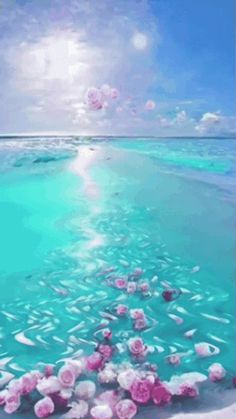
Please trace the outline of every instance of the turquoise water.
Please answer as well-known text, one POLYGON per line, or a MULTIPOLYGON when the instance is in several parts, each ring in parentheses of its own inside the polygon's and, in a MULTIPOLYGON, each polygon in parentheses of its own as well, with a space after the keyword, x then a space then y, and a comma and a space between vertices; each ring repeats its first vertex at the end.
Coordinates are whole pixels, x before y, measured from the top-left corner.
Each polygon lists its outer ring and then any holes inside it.
MULTIPOLYGON (((128 338, 141 334, 133 330, 131 320, 116 317, 113 312, 117 304, 126 304, 131 308, 143 307, 148 318, 148 328, 141 333, 145 343, 153 347, 154 351, 147 360, 158 363, 160 376, 167 380, 173 373, 173 366, 167 365, 166 357, 175 352, 184 354, 178 373, 197 370, 205 373, 211 362, 221 362, 232 376, 235 362, 235 246, 234 227, 235 223, 234 194, 235 182, 234 139, 174 139, 164 140, 142 139, 108 139, 45 138, 19 139, 0 139, 0 286, 0 358, 12 357, 7 366, 7 370, 17 375, 21 371, 30 369, 40 362, 55 362, 84 349, 88 354, 93 351, 102 328, 109 324, 113 331, 115 345, 124 344, 128 338), (107 285, 106 276, 99 273, 110 267, 115 267, 117 275, 127 275, 139 266, 144 270, 143 278, 150 282, 151 292, 150 296, 128 295, 107 285), (194 352, 194 344, 203 341, 211 343, 220 348, 220 354, 211 358, 198 359, 194 352), (164 281, 183 290, 180 298, 168 304, 161 297, 164 281), (16 336, 22 332, 33 344, 28 346, 17 341, 16 336), (177 325, 167 314, 179 315, 184 321, 181 325, 177 325), (184 332, 197 328, 193 339, 186 339, 184 332), (193 266, 200 266, 199 272, 192 273, 193 266), (158 282, 150 280, 158 275, 158 282)), ((128 353, 118 351, 113 360, 129 359, 128 353)))

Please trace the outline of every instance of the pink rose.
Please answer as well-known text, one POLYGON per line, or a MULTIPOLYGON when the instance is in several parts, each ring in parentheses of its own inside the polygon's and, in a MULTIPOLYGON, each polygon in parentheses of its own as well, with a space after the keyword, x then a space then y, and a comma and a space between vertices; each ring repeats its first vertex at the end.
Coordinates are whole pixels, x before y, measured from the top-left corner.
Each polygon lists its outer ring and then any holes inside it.
POLYGON ((112 332, 109 328, 105 328, 107 329, 104 329, 102 333, 103 333, 103 337, 108 340, 111 340, 112 338, 112 332))
POLYGON ((124 305, 120 304, 120 306, 119 304, 116 310, 117 314, 117 315, 121 316, 125 315, 128 311, 128 307, 124 305))
POLYGON ((130 368, 127 369, 119 373, 117 379, 118 382, 121 387, 122 388, 126 390, 130 390, 131 387, 134 382, 138 377, 136 371, 130 368))
POLYGON ((54 411, 54 404, 50 397, 46 397, 40 400, 35 404, 34 409, 35 415, 39 418, 44 418, 50 416, 54 411))
POLYGON ((146 282, 144 282, 139 285, 139 290, 143 293, 148 293, 150 289, 149 284, 146 282))
POLYGON ((181 384, 178 391, 178 395, 182 396, 183 397, 188 397, 193 398, 197 396, 198 396, 198 391, 197 386, 191 383, 184 383, 182 384, 181 384))
POLYGON ((78 401, 80 402, 73 402, 70 404, 71 408, 64 416, 63 414, 63 419, 81 419, 87 416, 89 408, 88 403, 83 400, 78 401))
POLYGON ((5 390, 0 391, 0 406, 4 405, 6 401, 6 398, 8 394, 8 390, 5 389, 5 390))
POLYGON ((21 401, 20 399, 20 395, 18 394, 13 394, 15 393, 8 392, 8 393, 5 398, 5 402, 4 411, 9 414, 14 413, 20 406, 21 401))
POLYGON ((124 400, 119 401, 115 407, 115 412, 119 419, 131 419, 136 415, 137 411, 137 407, 133 401, 128 399, 124 399, 124 400))
POLYGON ((58 373, 58 377, 60 384, 64 387, 73 387, 75 383, 76 379, 75 369, 70 365, 63 365, 65 366, 61 367, 58 373))
POLYGON ((47 377, 52 376, 54 371, 54 367, 53 365, 49 365, 49 364, 45 366, 44 371, 44 376, 47 377))
POLYGON ((87 92, 86 95, 86 101, 90 110, 98 110, 102 109, 103 105, 103 96, 100 90, 94 87, 90 87, 87 92))
POLYGON ((121 278, 117 278, 115 281, 115 287, 119 289, 125 289, 127 286, 127 281, 125 279, 121 278))
POLYGON ((146 347, 143 342, 142 338, 130 338, 128 342, 128 346, 130 351, 134 356, 145 355, 146 349, 146 347))
POLYGON ((95 371, 100 369, 103 365, 103 359, 102 355, 98 352, 96 352, 91 355, 87 357, 87 369, 90 371, 95 371))
POLYGON ((145 315, 143 309, 132 309, 131 308, 130 313, 131 318, 135 320, 140 319, 144 319, 145 317, 145 315))
POLYGON ((154 110, 156 106, 156 103, 152 100, 148 100, 145 105, 145 109, 148 110, 154 110))
POLYGON ((129 294, 133 294, 135 293, 137 289, 137 285, 136 282, 132 281, 130 281, 129 283, 128 281, 127 288, 127 293, 129 294))
POLYGON ((113 413, 110 407, 105 405, 100 405, 93 407, 90 411, 91 417, 94 419, 109 419, 113 418, 113 413))
POLYGON ((109 360, 112 356, 113 350, 111 346, 107 345, 100 344, 98 348, 99 353, 105 358, 103 359, 109 360))
POLYGON ((36 376, 34 374, 28 373, 22 376, 20 380, 21 384, 21 394, 24 395, 28 394, 35 390, 36 386, 38 381, 36 376))
POLYGON ((113 99, 117 99, 119 97, 119 93, 118 89, 114 88, 111 88, 110 93, 110 97, 113 99))
POLYGON ((214 382, 222 380, 225 377, 226 373, 225 369, 223 367, 220 363, 215 363, 211 365, 208 370, 209 372, 209 379, 214 382))
POLYGON ((95 399, 95 403, 98 405, 105 405, 109 406, 112 411, 114 410, 115 406, 119 400, 120 398, 119 394, 115 391, 113 390, 109 390, 102 393, 95 399))
POLYGON ((8 385, 8 388, 9 392, 16 394, 22 395, 21 394, 22 390, 22 386, 21 379, 12 379, 8 385))
POLYGON ((152 390, 152 398, 153 402, 157 405, 161 405, 169 403, 171 400, 171 393, 161 384, 157 385, 155 385, 152 390))
POLYGON ((143 404, 148 402, 150 400, 151 396, 152 385, 151 385, 149 380, 143 379, 136 379, 133 383, 130 390, 131 394, 131 396, 133 400, 143 404))
POLYGON ((169 364, 177 366, 180 365, 181 361, 181 359, 179 355, 172 355, 167 358, 169 364))
POLYGON ((51 376, 47 378, 46 377, 39 381, 36 387, 38 391, 38 392, 44 396, 56 393, 60 391, 61 389, 61 384, 59 380, 56 376, 51 376))
POLYGON ((146 328, 147 326, 147 321, 144 317, 144 319, 137 319, 134 323, 134 329, 137 330, 142 330, 146 328))
POLYGON ((75 394, 77 398, 82 399, 88 400, 93 398, 95 394, 96 390, 96 387, 93 381, 87 380, 86 380, 78 383, 75 389, 75 394))

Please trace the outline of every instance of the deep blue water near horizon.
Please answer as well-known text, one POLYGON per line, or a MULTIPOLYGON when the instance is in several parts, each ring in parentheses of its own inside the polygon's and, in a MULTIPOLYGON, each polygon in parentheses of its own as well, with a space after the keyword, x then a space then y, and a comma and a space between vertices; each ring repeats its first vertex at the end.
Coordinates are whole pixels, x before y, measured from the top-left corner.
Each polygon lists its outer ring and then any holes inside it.
MULTIPOLYGON (((211 362, 221 362, 227 370, 229 379, 234 374, 235 362, 235 190, 236 182, 235 139, 163 139, 121 138, 97 139, 89 138, 38 137, 34 138, 0 138, 0 285, 0 360, 10 356, 6 370, 18 375, 42 362, 54 363, 83 349, 87 354, 92 352, 100 336, 98 326, 102 321, 112 328, 114 335, 114 344, 124 348, 128 338, 140 334, 133 330, 131 320, 114 318, 109 324, 106 314, 114 314, 115 305, 123 303, 132 308, 142 307, 147 314, 149 326, 142 334, 145 343, 153 347, 154 352, 148 356, 148 361, 157 362, 160 376, 168 380, 171 375, 191 371, 206 373, 211 362), (106 285, 105 278, 97 275, 110 266, 116 267, 118 275, 127 275, 137 267, 143 267, 145 277, 151 284, 152 296, 142 298, 138 295, 130 296, 106 285), (203 341, 216 345, 221 353, 214 357, 199 359, 194 352, 194 344, 203 341), (181 297, 167 305, 161 297, 164 281, 183 291, 181 297), (185 354, 178 370, 167 364, 166 357, 172 353, 185 354), (34 346, 26 346, 15 339, 22 331, 34 346), (184 332, 196 328, 193 339, 185 339, 184 332), (168 314, 182 317, 184 323, 177 325, 168 314), (200 266, 199 272, 192 273, 193 266, 200 266), (158 281, 150 282, 157 275, 158 281)), ((115 355, 114 361, 129 360, 129 354, 125 350, 115 355)))

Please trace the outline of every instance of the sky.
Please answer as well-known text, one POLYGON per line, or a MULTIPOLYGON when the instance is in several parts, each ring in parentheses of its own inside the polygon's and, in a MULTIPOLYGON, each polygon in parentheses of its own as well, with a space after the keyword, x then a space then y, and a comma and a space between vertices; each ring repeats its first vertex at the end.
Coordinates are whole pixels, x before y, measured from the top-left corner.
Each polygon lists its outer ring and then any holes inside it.
POLYGON ((163 136, 221 136, 236 134, 235 104, 235 89, 234 0, 23 0, 0 0, 0 87, 0 134, 47 134, 163 136))

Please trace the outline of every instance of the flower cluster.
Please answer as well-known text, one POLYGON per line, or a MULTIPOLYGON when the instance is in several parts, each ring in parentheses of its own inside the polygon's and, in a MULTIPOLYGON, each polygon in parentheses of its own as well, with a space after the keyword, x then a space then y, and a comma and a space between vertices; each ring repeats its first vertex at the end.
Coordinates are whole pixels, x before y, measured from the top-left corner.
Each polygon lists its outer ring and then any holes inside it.
POLYGON ((113 100, 118 98, 119 96, 119 91, 115 88, 113 88, 108 85, 104 85, 99 88, 93 87, 91 87, 87 90, 85 99, 86 103, 87 104, 89 109, 95 111, 99 110, 108 106, 108 102, 110 99, 113 100))

